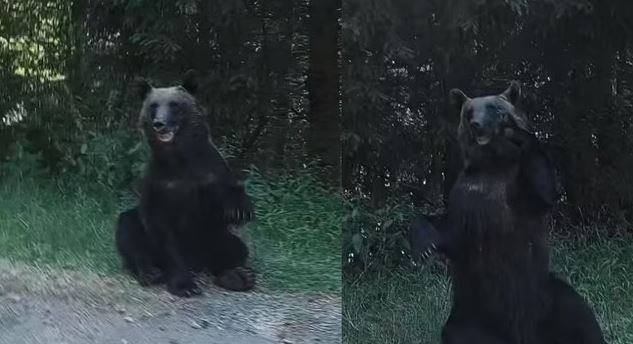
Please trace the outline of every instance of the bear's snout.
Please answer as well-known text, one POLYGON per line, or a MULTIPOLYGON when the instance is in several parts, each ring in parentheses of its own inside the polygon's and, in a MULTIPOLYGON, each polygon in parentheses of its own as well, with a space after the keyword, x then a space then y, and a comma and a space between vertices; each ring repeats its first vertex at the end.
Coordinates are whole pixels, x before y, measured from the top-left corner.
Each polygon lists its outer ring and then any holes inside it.
POLYGON ((154 120, 152 124, 153 129, 158 132, 162 131, 165 129, 166 125, 166 123, 162 121, 158 120, 154 120))
POLYGON ((478 120, 474 119, 473 118, 470 122, 471 129, 476 136, 481 136, 485 134, 484 130, 484 126, 482 122, 478 120))
POLYGON ((474 118, 469 121, 470 130, 475 141, 480 145, 484 145, 488 144, 491 140, 492 136, 489 129, 486 125, 482 119, 474 118))

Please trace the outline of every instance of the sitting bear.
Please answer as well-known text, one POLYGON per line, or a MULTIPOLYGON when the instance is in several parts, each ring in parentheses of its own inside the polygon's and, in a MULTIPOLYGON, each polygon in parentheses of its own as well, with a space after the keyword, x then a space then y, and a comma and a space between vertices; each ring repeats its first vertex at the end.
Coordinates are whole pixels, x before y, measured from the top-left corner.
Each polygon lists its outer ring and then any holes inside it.
POLYGON ((151 150, 151 156, 143 177, 138 206, 119 215, 116 237, 116 244, 125 268, 143 285, 165 282, 170 293, 180 296, 192 296, 201 292, 194 279, 194 272, 208 271, 214 275, 216 284, 230 290, 240 291, 252 288, 254 284, 254 273, 247 266, 248 249, 244 242, 230 231, 235 227, 250 221, 254 216, 253 206, 242 184, 236 179, 224 158, 212 142, 204 111, 194 96, 197 86, 193 72, 188 72, 182 85, 155 89, 145 81, 140 82, 140 94, 143 101, 139 118, 141 130, 151 150))
POLYGON ((599 326, 588 304, 572 288, 549 271, 549 248, 547 242, 547 216, 557 198, 553 167, 536 138, 528 129, 525 118, 517 112, 515 105, 520 97, 520 85, 514 81, 502 94, 469 99, 461 90, 451 90, 452 101, 460 113, 458 135, 463 161, 463 168, 449 195, 446 214, 430 221, 424 218, 417 219, 411 227, 410 238, 414 253, 425 255, 436 249, 449 259, 451 267, 453 300, 451 312, 442 332, 442 339, 445 344, 538 343, 605 343, 599 326))

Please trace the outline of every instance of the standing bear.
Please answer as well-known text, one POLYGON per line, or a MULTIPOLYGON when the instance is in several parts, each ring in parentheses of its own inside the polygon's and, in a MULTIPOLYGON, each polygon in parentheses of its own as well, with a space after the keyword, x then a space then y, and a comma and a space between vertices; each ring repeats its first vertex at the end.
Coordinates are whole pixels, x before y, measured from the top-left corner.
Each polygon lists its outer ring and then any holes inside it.
POLYGON ((460 113, 458 137, 463 160, 463 168, 449 194, 446 215, 434 219, 420 218, 413 223, 410 235, 412 246, 418 253, 425 255, 434 250, 444 253, 450 261, 453 299, 451 312, 442 332, 442 339, 445 344, 569 344, 577 343, 594 344, 605 343, 601 330, 590 307, 573 288, 550 272, 547 238, 547 216, 558 196, 553 168, 535 136, 528 129, 525 118, 514 108, 521 95, 518 82, 512 82, 509 88, 499 95, 470 98, 457 88, 450 92, 452 102, 460 113))
POLYGON ((216 284, 226 289, 238 291, 248 290, 254 286, 254 273, 247 266, 248 249, 244 242, 231 232, 232 227, 241 225, 251 220, 254 216, 253 206, 242 185, 233 174, 226 161, 211 140, 205 112, 194 96, 197 88, 193 71, 186 74, 182 85, 155 89, 146 81, 140 81, 140 95, 143 101, 139 118, 140 128, 151 150, 151 156, 142 180, 139 205, 120 214, 116 234, 116 245, 124 266, 143 286, 165 282, 170 293, 185 297, 202 293, 194 279, 194 272, 207 271, 214 275, 216 284))

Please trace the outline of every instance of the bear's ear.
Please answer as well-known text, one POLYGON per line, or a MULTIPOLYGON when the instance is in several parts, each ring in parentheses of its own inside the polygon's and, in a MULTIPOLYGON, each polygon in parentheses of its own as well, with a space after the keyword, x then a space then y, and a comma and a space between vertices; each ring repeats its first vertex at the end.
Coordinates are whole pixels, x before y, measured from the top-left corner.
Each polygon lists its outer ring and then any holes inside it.
POLYGON ((151 91, 152 87, 149 83, 145 78, 138 77, 135 81, 136 85, 136 88, 137 96, 139 96, 141 100, 144 100, 149 92, 151 91))
POLYGON ((182 83, 182 87, 188 92, 193 95, 196 94, 198 87, 198 83, 196 73, 193 69, 191 69, 186 72, 183 76, 182 83))
POLYGON ((516 105, 521 95, 521 86, 519 82, 515 80, 510 83, 510 86, 500 95, 503 97, 511 103, 511 104, 516 105))
POLYGON ((461 109, 464 103, 469 99, 460 89, 454 88, 449 91, 449 99, 452 106, 459 112, 461 112, 461 109))

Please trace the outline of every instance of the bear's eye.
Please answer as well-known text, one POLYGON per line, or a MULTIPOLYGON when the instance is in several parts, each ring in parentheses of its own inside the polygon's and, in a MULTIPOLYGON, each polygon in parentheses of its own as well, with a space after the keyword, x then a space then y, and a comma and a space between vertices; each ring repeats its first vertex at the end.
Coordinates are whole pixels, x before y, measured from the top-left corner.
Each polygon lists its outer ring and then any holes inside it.
POLYGON ((149 110, 150 118, 153 120, 155 118, 158 106, 158 104, 156 103, 151 103, 149 106, 149 110))
POLYGON ((168 105, 170 106, 168 107, 175 108, 179 106, 179 103, 175 101, 170 101, 168 105))

